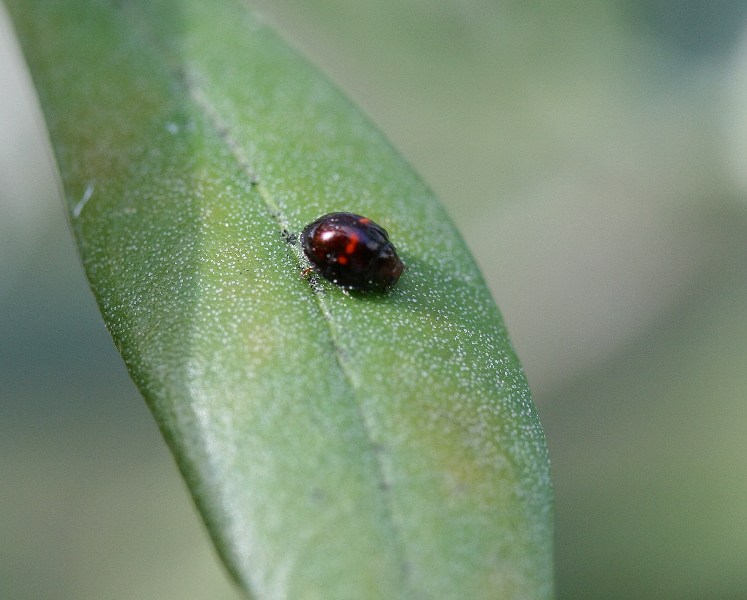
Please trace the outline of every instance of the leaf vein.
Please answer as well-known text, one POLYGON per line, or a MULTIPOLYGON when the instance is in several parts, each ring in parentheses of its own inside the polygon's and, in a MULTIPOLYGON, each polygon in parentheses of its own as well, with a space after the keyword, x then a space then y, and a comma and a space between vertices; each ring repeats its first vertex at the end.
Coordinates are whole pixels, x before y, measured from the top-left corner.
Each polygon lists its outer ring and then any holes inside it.
MULTIPOLYGON (((402 579, 407 585, 409 578, 409 571, 405 548, 394 514, 391 495, 392 480, 387 474, 380 456, 382 447, 374 438, 370 418, 366 414, 360 395, 360 384, 353 369, 351 369, 339 340, 333 316, 325 300, 324 291, 310 284, 311 291, 316 300, 329 332, 334 355, 343 376, 348 382, 365 438, 370 448, 375 462, 379 488, 383 498, 386 518, 392 531, 394 549, 398 553, 402 579)), ((181 77, 189 96, 203 112, 210 124, 224 143, 239 166, 246 174, 281 231, 291 231, 290 224, 282 209, 262 183, 256 170, 240 145, 231 135, 228 125, 224 122, 199 85, 196 73, 184 71, 181 77)), ((298 244, 293 244, 300 272, 303 268, 306 261, 298 244)))

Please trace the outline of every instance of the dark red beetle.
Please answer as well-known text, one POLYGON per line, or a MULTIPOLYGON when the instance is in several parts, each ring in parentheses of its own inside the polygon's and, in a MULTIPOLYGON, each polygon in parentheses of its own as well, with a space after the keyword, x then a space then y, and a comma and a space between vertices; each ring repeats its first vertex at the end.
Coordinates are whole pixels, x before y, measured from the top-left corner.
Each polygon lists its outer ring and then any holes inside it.
POLYGON ((386 291, 396 284, 405 268, 387 234, 383 228, 366 217, 347 212, 336 212, 327 214, 317 219, 305 227, 301 235, 301 243, 305 254, 316 271, 329 280, 347 289, 369 291, 386 291))

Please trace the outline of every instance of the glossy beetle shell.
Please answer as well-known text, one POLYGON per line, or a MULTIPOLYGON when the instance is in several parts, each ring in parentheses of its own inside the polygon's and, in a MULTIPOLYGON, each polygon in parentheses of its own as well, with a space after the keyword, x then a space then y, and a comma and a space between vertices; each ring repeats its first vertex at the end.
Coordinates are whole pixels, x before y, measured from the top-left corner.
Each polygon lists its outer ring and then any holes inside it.
POLYGON ((348 212, 336 212, 322 216, 305 227, 301 235, 301 243, 305 254, 316 271, 329 280, 347 289, 370 291, 386 291, 396 284, 404 270, 404 264, 399 258, 394 246, 389 240, 386 230, 366 217, 348 212))

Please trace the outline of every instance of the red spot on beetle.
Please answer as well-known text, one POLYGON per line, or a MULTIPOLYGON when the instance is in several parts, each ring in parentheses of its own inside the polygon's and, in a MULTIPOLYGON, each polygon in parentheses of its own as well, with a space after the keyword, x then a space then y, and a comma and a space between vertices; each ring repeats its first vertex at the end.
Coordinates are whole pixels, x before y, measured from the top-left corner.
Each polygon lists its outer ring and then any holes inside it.
POLYGON ((359 239, 357 235, 350 233, 350 240, 346 246, 345 251, 346 254, 353 254, 357 245, 358 245, 359 239))

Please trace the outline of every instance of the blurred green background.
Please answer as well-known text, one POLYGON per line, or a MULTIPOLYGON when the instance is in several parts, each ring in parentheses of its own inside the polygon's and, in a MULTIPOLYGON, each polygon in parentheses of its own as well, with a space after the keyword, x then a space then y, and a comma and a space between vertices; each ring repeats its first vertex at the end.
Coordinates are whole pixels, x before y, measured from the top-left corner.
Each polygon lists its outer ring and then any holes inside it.
MULTIPOLYGON (((441 197, 482 267, 526 368, 550 446, 557 497, 557 587, 559 599, 747 599, 747 123, 747 3, 742 0, 562 0, 531 2, 503 0, 369 0, 260 0, 262 13, 360 104, 441 197)), ((88 290, 65 221, 36 108, 7 20, 0 12, 0 484, 0 599, 236 599, 239 595, 224 575, 163 441, 113 347, 88 290)))

